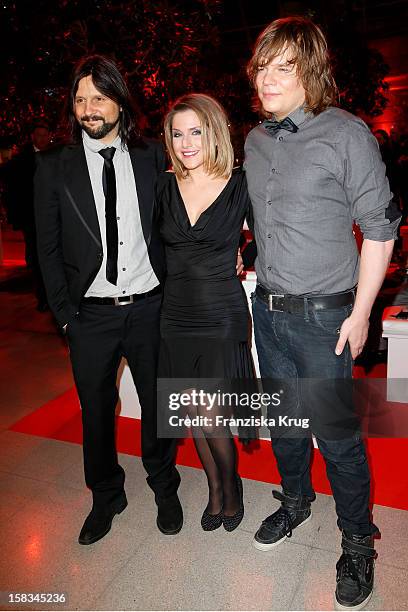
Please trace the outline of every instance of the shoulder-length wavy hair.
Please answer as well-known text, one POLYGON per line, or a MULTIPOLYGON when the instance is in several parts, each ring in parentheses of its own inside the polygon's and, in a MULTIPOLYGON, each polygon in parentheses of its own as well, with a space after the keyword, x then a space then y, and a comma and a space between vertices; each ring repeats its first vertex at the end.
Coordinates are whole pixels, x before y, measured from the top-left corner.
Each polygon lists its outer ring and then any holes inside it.
MULTIPOLYGON (((247 66, 247 72, 252 86, 256 89, 255 82, 259 67, 267 64, 277 56, 288 50, 291 55, 290 63, 295 65, 297 75, 305 91, 305 110, 317 115, 328 107, 336 104, 337 88, 332 74, 326 39, 320 28, 309 19, 299 16, 293 16, 285 18, 278 19, 269 24, 259 36, 255 44, 253 55, 247 66)), ((264 111, 258 98, 254 102, 254 108, 268 117, 272 114, 264 111)))
POLYGON ((184 178, 188 177, 188 171, 174 153, 172 126, 174 117, 177 113, 191 110, 195 112, 200 122, 202 133, 204 168, 209 175, 228 178, 231 174, 234 162, 234 154, 228 126, 228 120, 224 109, 215 99, 208 95, 199 93, 191 93, 178 98, 171 106, 166 115, 164 122, 165 142, 177 178, 184 178))
POLYGON ((122 108, 119 119, 119 135, 123 144, 128 144, 137 131, 137 112, 127 85, 116 64, 110 59, 101 55, 94 55, 83 58, 75 68, 73 73, 66 110, 68 124, 71 135, 74 142, 80 142, 82 135, 82 129, 75 116, 74 111, 75 98, 80 80, 85 77, 91 76, 94 86, 103 94, 115 102, 122 108))

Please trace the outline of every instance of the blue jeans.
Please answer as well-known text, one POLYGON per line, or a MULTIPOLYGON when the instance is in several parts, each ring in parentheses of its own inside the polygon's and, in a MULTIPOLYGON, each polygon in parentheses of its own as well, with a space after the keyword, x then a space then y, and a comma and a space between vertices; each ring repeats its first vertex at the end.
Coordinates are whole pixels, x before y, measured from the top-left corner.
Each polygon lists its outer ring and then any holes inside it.
MULTIPOLYGON (((352 359, 348 344, 339 357, 334 352, 339 336, 338 331, 342 323, 351 313, 352 306, 308 312, 305 307, 305 313, 301 315, 282 312, 270 312, 266 304, 254 293, 252 297, 255 338, 259 361, 261 377, 265 379, 296 379, 296 385, 303 379, 352 379, 352 359)), ((326 462, 326 468, 336 506, 339 528, 355 534, 367 535, 378 531, 371 521, 369 508, 370 476, 364 445, 357 431, 344 439, 324 439, 315 432, 319 448, 326 462)), ((272 439, 272 444, 284 490, 293 494, 306 496, 313 499, 314 495, 310 476, 311 436, 298 438, 280 436, 272 439)))

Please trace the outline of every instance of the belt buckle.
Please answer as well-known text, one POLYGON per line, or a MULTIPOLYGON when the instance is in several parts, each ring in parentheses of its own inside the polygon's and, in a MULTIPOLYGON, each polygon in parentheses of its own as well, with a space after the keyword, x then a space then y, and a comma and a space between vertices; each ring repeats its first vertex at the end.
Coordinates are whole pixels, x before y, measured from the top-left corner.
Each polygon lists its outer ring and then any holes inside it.
POLYGON ((284 294, 268 294, 268 310, 271 311, 284 312, 283 307, 284 294), (275 307, 274 302, 274 298, 282 299, 281 300, 281 308, 277 307, 275 307))
POLYGON ((114 300, 114 305, 117 306, 122 306, 130 304, 134 302, 134 298, 132 294, 131 296, 126 296, 122 298, 116 298, 118 297, 113 298, 114 300))

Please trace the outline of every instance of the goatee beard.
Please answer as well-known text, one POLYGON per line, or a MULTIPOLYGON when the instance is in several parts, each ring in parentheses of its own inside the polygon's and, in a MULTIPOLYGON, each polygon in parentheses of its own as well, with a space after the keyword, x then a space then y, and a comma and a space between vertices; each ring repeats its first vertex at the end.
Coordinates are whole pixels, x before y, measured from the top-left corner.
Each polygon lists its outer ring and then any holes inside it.
POLYGON ((99 127, 95 129, 89 128, 91 127, 84 125, 81 120, 81 126, 88 136, 93 139, 101 139, 105 137, 115 128, 119 121, 119 116, 115 122, 106 122, 103 119, 103 124, 99 127))

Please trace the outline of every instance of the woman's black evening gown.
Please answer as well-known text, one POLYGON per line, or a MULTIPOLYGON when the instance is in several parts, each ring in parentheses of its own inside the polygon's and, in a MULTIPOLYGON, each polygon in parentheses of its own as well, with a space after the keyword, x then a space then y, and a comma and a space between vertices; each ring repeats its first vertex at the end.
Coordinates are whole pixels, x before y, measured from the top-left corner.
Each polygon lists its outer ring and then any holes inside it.
MULTIPOLYGON (((195 224, 191 225, 174 173, 163 173, 158 180, 156 194, 156 210, 161 235, 165 246, 167 269, 161 317, 161 346, 158 378, 217 379, 249 379, 253 377, 253 365, 248 341, 250 317, 245 293, 236 272, 237 255, 241 228, 250 206, 245 174, 242 170, 236 169, 220 194, 200 216, 195 224)), ((196 447, 208 479, 209 489, 209 503, 203 515, 201 523, 204 529, 213 529, 221 525, 221 516, 226 529, 236 528, 243 516, 242 489, 237 483, 235 446, 228 427, 223 434, 214 436, 193 431, 196 447), (224 516, 232 517, 229 525, 224 516)))

